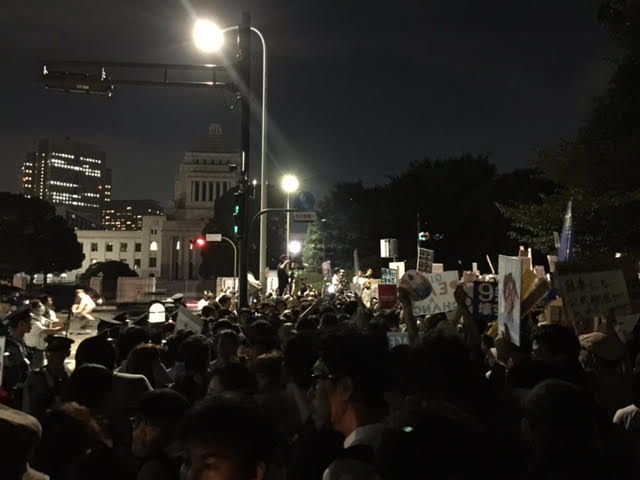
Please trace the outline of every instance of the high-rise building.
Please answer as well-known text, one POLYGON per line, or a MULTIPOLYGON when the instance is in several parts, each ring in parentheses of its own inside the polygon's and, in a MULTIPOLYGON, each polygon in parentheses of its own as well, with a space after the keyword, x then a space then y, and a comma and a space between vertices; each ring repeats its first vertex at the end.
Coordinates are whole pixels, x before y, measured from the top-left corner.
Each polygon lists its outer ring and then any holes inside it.
POLYGON ((164 215, 164 209, 161 204, 153 200, 112 200, 106 204, 103 212, 102 223, 106 230, 122 231, 141 230, 143 216, 157 216, 164 215))
POLYGON ((83 142, 75 142, 68 137, 63 139, 50 138, 38 140, 36 151, 28 154, 23 164, 22 171, 23 194, 28 197, 39 197, 55 205, 66 205, 94 218, 100 223, 105 202, 110 201, 111 189, 111 171, 106 168, 106 154, 101 147, 83 142))

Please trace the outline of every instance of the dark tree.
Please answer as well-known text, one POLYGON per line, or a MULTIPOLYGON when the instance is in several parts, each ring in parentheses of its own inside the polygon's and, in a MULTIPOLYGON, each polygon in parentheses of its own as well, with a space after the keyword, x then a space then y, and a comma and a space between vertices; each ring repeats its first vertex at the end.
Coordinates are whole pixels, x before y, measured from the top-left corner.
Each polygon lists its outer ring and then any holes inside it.
POLYGON ((0 275, 6 279, 16 273, 23 272, 33 275, 43 273, 46 282, 46 274, 51 273, 57 274, 80 267, 84 258, 81 246, 74 231, 68 226, 63 218, 56 215, 54 206, 38 198, 27 198, 22 195, 0 192, 0 275))
POLYGON ((120 277, 136 277, 139 275, 125 263, 118 261, 113 260, 104 262, 97 262, 89 266, 86 271, 79 276, 80 281, 88 285, 91 277, 102 277, 102 287, 105 297, 112 297, 115 293, 117 289, 117 279, 120 277))

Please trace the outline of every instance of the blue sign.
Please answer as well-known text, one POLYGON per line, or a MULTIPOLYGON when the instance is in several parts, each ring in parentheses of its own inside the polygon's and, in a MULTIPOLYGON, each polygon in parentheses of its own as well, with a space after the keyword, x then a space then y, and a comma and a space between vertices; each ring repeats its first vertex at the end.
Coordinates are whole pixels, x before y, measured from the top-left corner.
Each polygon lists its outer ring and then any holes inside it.
POLYGON ((316 201, 314 195, 310 192, 305 191, 301 191, 294 197, 294 207, 299 210, 307 211, 313 209, 316 201))

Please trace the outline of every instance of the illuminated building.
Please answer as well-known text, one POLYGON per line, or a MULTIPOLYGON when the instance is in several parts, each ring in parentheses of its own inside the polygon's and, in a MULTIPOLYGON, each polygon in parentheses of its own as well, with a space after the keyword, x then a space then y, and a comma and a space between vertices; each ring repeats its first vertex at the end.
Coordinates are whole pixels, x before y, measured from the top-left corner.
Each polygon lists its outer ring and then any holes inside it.
POLYGON ((66 205, 100 223, 104 204, 110 200, 111 184, 111 171, 106 168, 106 154, 101 147, 83 142, 76 142, 67 137, 63 139, 50 138, 38 140, 36 151, 28 154, 22 166, 22 179, 23 193, 28 197, 37 197, 48 201, 56 206, 66 205))
POLYGON ((113 200, 105 204, 105 208, 103 212, 102 223, 106 230, 125 231, 138 230, 142 230, 142 224, 143 216, 159 216, 164 214, 164 209, 161 204, 153 200, 113 200))

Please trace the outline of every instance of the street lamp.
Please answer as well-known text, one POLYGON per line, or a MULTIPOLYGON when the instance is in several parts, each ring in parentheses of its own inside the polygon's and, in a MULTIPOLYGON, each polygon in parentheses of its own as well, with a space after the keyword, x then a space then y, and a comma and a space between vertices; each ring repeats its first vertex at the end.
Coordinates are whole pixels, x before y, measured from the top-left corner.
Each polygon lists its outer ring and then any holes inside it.
POLYGON ((294 240, 289 243, 289 252, 294 255, 296 255, 300 253, 302 249, 302 246, 301 242, 294 240))
POLYGON ((290 212, 288 211, 290 208, 290 194, 294 193, 298 190, 299 186, 299 182, 297 178, 292 175, 288 174, 283 177, 281 182, 281 186, 283 190, 287 194, 286 201, 286 207, 287 211, 286 218, 286 236, 287 254, 287 258, 290 258, 289 254, 290 236, 290 212))
MULTIPOLYGON (((267 189, 266 176, 267 172, 266 157, 268 123, 267 112, 267 51, 266 42, 261 32, 256 27, 251 27, 251 31, 255 33, 261 40, 263 52, 262 77, 262 100, 261 129, 261 174, 260 211, 267 209, 267 189)), ((195 45, 204 52, 212 52, 220 49, 224 42, 224 33, 228 31, 238 29, 238 25, 221 29, 214 23, 205 19, 199 19, 194 23, 193 34, 195 45)), ((267 246, 267 217, 264 215, 260 217, 259 242, 259 280, 266 286, 267 246)))

